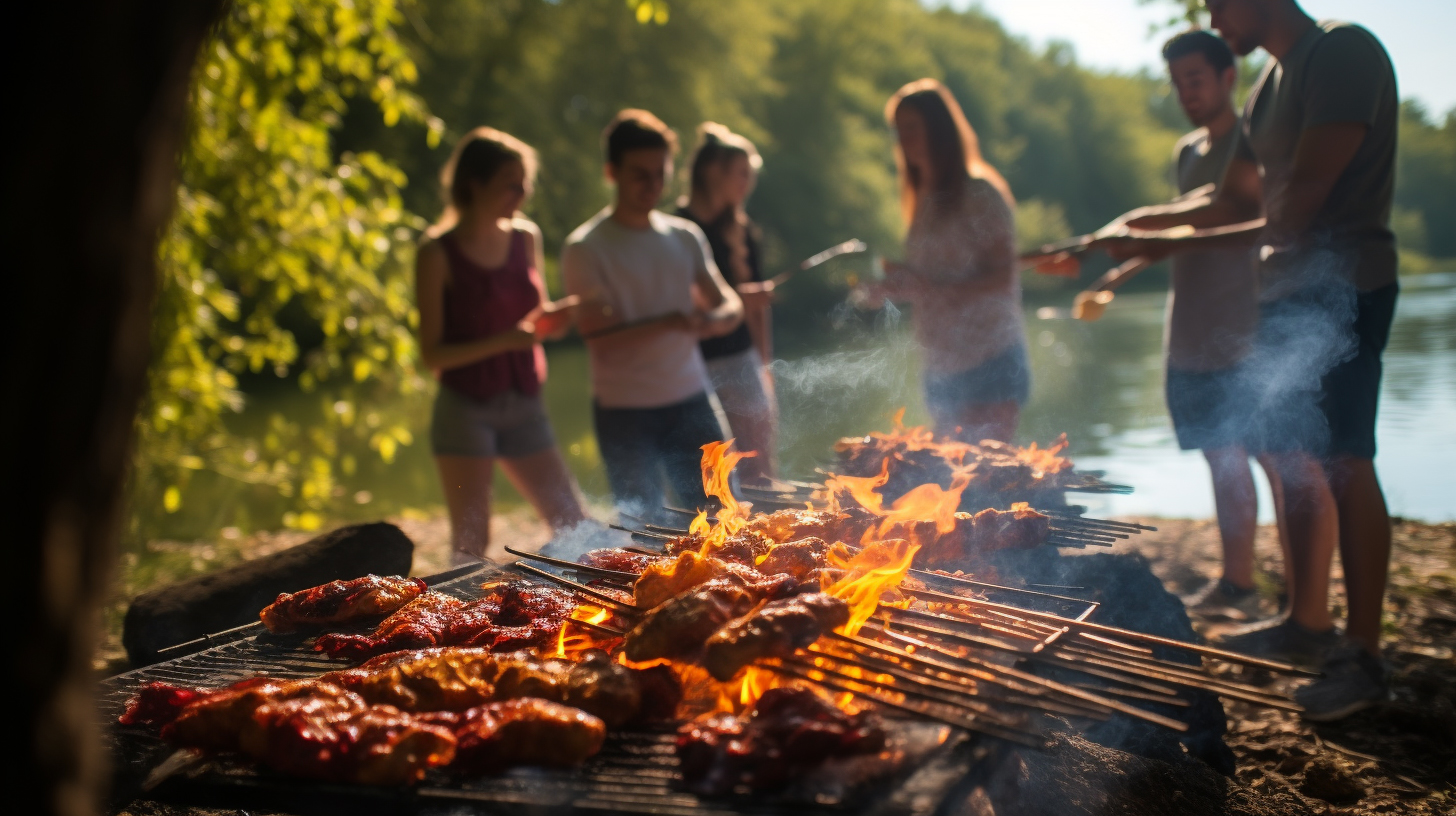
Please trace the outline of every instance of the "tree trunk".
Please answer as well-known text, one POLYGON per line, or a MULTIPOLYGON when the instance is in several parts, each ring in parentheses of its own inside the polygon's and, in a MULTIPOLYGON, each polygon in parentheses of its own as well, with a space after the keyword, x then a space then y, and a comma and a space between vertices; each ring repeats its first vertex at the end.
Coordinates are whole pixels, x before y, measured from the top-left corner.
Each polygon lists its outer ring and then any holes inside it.
POLYGON ((95 813, 104 782, 94 713, 91 667, 98 602, 107 590, 136 412, 145 382, 158 241, 175 197, 176 158, 183 135, 190 75, 201 45, 222 8, 222 0, 113 0, 102 2, 24 4, 11 14, 12 47, 5 50, 9 85, 5 212, 9 307, 0 329, 6 386, 0 405, 0 444, 12 613, 6 617, 10 677, 19 692, 10 698, 14 778, 26 781, 18 796, 42 804, 42 813, 95 813))

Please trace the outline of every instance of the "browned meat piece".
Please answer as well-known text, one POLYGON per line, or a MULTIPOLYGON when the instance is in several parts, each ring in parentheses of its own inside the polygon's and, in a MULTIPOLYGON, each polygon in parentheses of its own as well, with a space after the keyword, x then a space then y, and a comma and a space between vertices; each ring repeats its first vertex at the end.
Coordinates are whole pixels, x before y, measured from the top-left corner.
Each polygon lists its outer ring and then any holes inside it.
POLYGON ((686 787, 697 794, 724 795, 743 784, 756 791, 776 791, 831 758, 877 753, 885 747, 886 734, 878 719, 867 711, 849 715, 805 688, 773 688, 763 694, 748 717, 714 714, 681 727, 676 746, 686 787))
POLYGON ((380 786, 409 784, 419 781, 429 768, 448 764, 455 755, 456 739, 449 729, 426 722, 389 706, 365 706, 348 697, 314 696, 265 704, 256 709, 240 740, 242 751, 266 766, 289 775, 334 782, 380 786))
MULTIPOLYGON (((563 702, 592 714, 604 721, 608 727, 617 728, 638 718, 643 710, 644 699, 643 676, 617 663, 604 651, 590 650, 568 671, 563 702)), ((665 690, 658 687, 655 691, 661 693, 665 690)))
POLYGON ((591 550, 577 560, 584 565, 630 573, 639 574, 645 570, 647 566, 658 561, 664 560, 667 556, 656 554, 637 553, 617 548, 591 550))
POLYGON ((497 659, 487 649, 448 647, 393 653, 373 658, 357 668, 324 675, 323 679, 336 683, 359 695, 369 703, 390 705, 408 711, 463 710, 496 699, 495 679, 499 671, 497 659))
POLYGON ((744 667, 758 659, 768 657, 784 657, 815 642, 825 632, 848 622, 850 615, 849 606, 845 601, 822 593, 810 593, 783 600, 775 601, 723 627, 707 639, 704 650, 703 665, 714 678, 724 682, 730 680, 744 667))
POLYGON ((700 586, 695 590, 678 595, 652 609, 626 636, 624 650, 628 659, 637 662, 676 656, 696 650, 715 631, 729 621, 747 612, 755 602, 753 596, 732 579, 716 579, 700 586))
POLYGON ((520 698, 473 708, 461 714, 426 715, 425 719, 447 727, 452 731, 457 744, 453 767, 465 773, 489 773, 520 765, 538 765, 566 767, 579 764, 599 751, 606 735, 606 725, 598 718, 576 708, 537 698, 520 698))
POLYGON ((286 633, 308 628, 355 623, 390 615, 427 590, 423 579, 371 575, 347 581, 335 581, 295 593, 280 594, 274 602, 259 613, 266 628, 272 633, 286 633))
POLYGON ((240 740, 244 730, 251 724, 253 714, 261 705, 314 696, 337 697, 362 710, 363 700, 336 685, 312 679, 298 680, 281 680, 260 677, 246 680, 226 689, 219 690, 182 709, 174 719, 162 728, 162 737, 175 745, 215 752, 241 750, 240 740))
POLYGON ((915 566, 930 569, 963 564, 983 555, 1007 549, 1027 549, 1045 544, 1050 532, 1050 517, 1030 509, 1023 508, 1011 511, 985 509, 976 514, 956 513, 956 528, 952 533, 940 535, 934 531, 933 525, 923 531, 917 525, 911 532, 910 539, 922 545, 915 558, 915 566))
POLYGON ((755 568, 764 575, 786 574, 803 583, 813 571, 822 567, 824 553, 829 549, 829 544, 820 538, 810 537, 774 546, 762 560, 757 563, 755 568))
POLYGON ((349 635, 334 633, 322 635, 315 642, 315 650, 325 652, 333 656, 357 660, 390 651, 424 648, 443 644, 453 614, 466 604, 462 601, 438 592, 426 592, 413 600, 381 622, 372 635, 349 635))
POLYGON ((813 537, 829 542, 859 543, 867 529, 878 522, 877 517, 857 507, 840 512, 833 512, 825 510, 785 509, 768 514, 755 516, 748 521, 745 531, 757 533, 774 542, 789 542, 813 537))

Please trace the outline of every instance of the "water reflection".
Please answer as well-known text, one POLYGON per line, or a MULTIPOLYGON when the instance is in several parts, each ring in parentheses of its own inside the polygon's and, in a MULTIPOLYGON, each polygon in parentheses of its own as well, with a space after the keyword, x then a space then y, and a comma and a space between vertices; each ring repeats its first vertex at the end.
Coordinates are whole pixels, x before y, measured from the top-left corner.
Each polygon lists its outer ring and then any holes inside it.
MULTIPOLYGON (((1132 496, 1086 497, 1092 512, 1210 517, 1214 509, 1202 456, 1178 451, 1163 401, 1161 340, 1164 298, 1156 293, 1121 294, 1101 321, 1041 320, 1029 308, 1027 321, 1034 380, 1032 399, 1024 411, 1021 438, 1047 441, 1065 430, 1080 466, 1106 470, 1110 479, 1138 487, 1132 496)), ((1387 355, 1380 417, 1378 466, 1394 513, 1433 521, 1456 519, 1456 487, 1448 474, 1456 454, 1456 273, 1405 279, 1387 355)), ((907 326, 876 316, 847 314, 823 338, 824 348, 795 355, 774 365, 782 414, 783 466, 787 475, 806 476, 830 461, 830 446, 839 437, 887 427, 890 415, 904 405, 909 423, 926 422, 915 350, 907 326)), ((359 473, 343 512, 344 518, 376 518, 410 508, 433 511, 441 505, 436 475, 427 447, 428 402, 412 406, 417 440, 388 465, 358 451, 359 473)), ((544 393, 560 445, 588 495, 604 497, 609 493, 591 429, 585 352, 578 346, 555 346, 550 352, 551 374, 544 393)), ((177 538, 211 537, 224 527, 275 527, 282 508, 268 490, 216 478, 195 481, 182 513, 151 526, 177 538)), ((315 409, 308 397, 296 394, 256 400, 255 410, 281 410, 299 417, 315 409)), ((508 505, 522 502, 503 478, 497 481, 497 503, 508 505)), ((1267 495, 1260 508, 1268 517, 1267 495)))

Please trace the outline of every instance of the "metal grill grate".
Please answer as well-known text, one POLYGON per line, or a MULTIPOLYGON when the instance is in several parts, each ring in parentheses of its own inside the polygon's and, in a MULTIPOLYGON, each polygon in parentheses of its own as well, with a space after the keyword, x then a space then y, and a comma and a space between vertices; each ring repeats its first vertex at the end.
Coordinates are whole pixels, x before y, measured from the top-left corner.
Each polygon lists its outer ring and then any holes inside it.
MULTIPOLYGON (((610 735, 602 751, 581 767, 570 770, 518 768, 499 775, 469 778, 435 772, 416 788, 378 789, 301 781, 227 761, 212 762, 192 774, 171 778, 150 795, 190 804, 267 807, 302 813, 358 812, 359 806, 403 811, 500 812, 646 813, 667 816, 710 816, 728 814, 852 813, 867 816, 916 816, 937 812, 988 754, 988 749, 958 732, 916 761, 908 762, 898 778, 833 797, 809 792, 791 796, 703 799, 679 789, 680 776, 671 729, 621 731, 610 735)), ((261 673, 281 677, 309 677, 351 665, 311 651, 306 640, 270 636, 259 627, 245 627, 203 640, 224 641, 202 651, 107 679, 102 683, 100 707, 122 787, 132 789, 174 751, 144 731, 114 725, 137 687, 155 681, 208 686, 224 685, 261 673)), ((480 582, 502 574, 496 566, 483 564, 475 568, 453 571, 431 579, 432 588, 466 600, 480 596, 480 582)), ((906 723, 906 729, 932 728, 922 723, 906 723)))

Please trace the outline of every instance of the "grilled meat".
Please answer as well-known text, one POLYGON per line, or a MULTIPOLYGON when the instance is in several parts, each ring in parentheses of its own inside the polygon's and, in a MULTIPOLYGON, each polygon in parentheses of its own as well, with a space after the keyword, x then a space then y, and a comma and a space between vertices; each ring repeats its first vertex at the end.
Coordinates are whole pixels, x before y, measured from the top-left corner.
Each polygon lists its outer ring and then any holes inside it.
POLYGON ((866 510, 855 507, 841 512, 807 509, 784 509, 768 514, 760 514, 749 519, 745 530, 762 536, 774 542, 787 542, 816 538, 829 542, 857 543, 863 538, 864 532, 880 520, 866 510))
POLYGON ((780 687, 765 692, 747 717, 716 714, 689 723, 680 728, 676 746, 686 787, 696 793, 722 796, 742 784, 756 791, 770 791, 786 787, 790 782, 831 758, 877 753, 886 745, 886 733, 876 716, 865 712, 848 715, 807 689, 780 687))
POLYGON ((652 609, 625 637, 624 652, 629 660, 637 662, 682 655, 697 650, 711 634, 730 621, 744 614, 754 606, 755 598, 733 578, 719 578, 705 583, 693 590, 676 596, 652 609))
POLYGON ((619 548, 603 548, 589 551, 579 558, 578 562, 584 565, 624 572, 639 574, 645 570, 648 565, 664 559, 666 555, 638 553, 619 548))
POLYGON ((423 579, 371 575, 345 581, 335 581, 298 592, 280 594, 275 601, 260 612, 260 617, 266 628, 272 633, 290 633, 301 629, 354 623, 391 614, 427 590, 423 579))
POLYGON ((449 729, 422 721, 419 717, 382 705, 366 706, 347 694, 339 696, 310 696, 265 704, 254 710, 240 741, 243 752, 270 768, 289 775, 334 782, 370 785, 398 785, 418 782, 429 768, 445 765, 455 757, 456 739, 449 729))
POLYGON ((1010 511, 986 509, 974 514, 957 513, 955 531, 941 536, 935 531, 933 523, 913 525, 910 531, 910 539, 922 545, 915 558, 916 567, 931 568, 959 564, 980 556, 1004 550, 1034 548, 1045 543, 1050 533, 1050 516, 1023 507, 1010 511))
POLYGON ((779 544, 773 547, 755 566, 758 571, 766 575, 790 575, 801 583, 807 582, 815 571, 822 567, 825 554, 830 546, 823 538, 807 537, 802 539, 779 544))
POLYGON ((725 682, 733 678, 741 669, 759 658, 770 657, 784 657, 815 642, 824 632, 847 623, 850 616, 849 606, 844 600, 822 593, 810 593, 772 602, 721 628, 707 639, 704 648, 703 665, 715 679, 725 682))
POLYGON ((437 592, 426 592, 387 618, 369 635, 326 634, 316 640, 315 649, 335 656, 358 660, 392 651, 443 646, 475 646, 500 651, 513 650, 545 644, 555 638, 562 623, 576 605, 575 599, 569 594, 554 588, 516 582, 498 586, 490 596, 467 603, 437 592))
POLYGON ((214 690, 182 708, 161 729, 161 736, 172 744, 214 752, 243 750, 241 742, 246 729, 251 726, 253 713, 262 705, 315 696, 336 696, 361 709, 364 705, 362 699, 333 684, 311 679, 287 680, 259 677, 243 681, 225 689, 214 690))
POLYGON ((449 728, 457 743, 453 768, 466 773, 487 773, 518 765, 573 766, 599 752, 606 733, 606 726, 602 720, 579 709, 538 698, 526 697, 475 707, 461 713, 443 712, 424 715, 422 720, 449 728))
POLYGON ((683 552, 674 560, 663 560, 648 566, 634 584, 634 601, 639 608, 651 609, 693 588, 717 579, 731 580, 755 596, 773 598, 792 593, 798 586, 791 574, 765 575, 753 567, 720 559, 714 555, 704 556, 692 550, 683 552))

